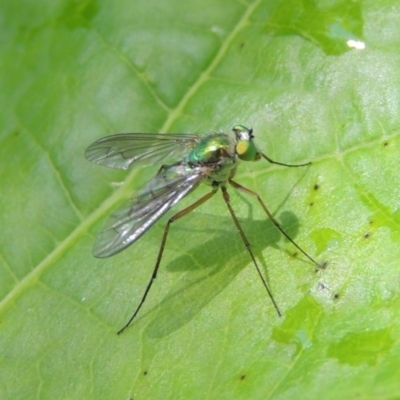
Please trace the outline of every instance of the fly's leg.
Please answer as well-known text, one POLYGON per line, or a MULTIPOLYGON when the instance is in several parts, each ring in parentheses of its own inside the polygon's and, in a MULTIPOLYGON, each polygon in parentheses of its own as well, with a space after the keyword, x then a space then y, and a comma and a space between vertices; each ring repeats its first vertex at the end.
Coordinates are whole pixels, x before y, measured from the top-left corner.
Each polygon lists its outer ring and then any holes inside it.
POLYGON ((250 190, 246 188, 234 181, 230 179, 229 182, 234 188, 246 194, 256 197, 256 198, 268 216, 272 222, 277 228, 295 247, 313 263, 319 268, 323 267, 317 262, 297 244, 283 229, 278 222, 271 213, 261 198, 257 193, 250 190))
POLYGON ((212 191, 198 200, 194 203, 185 209, 176 214, 170 218, 165 228, 160 247, 156 263, 150 280, 148 284, 140 302, 137 308, 127 323, 122 329, 118 331, 118 335, 122 333, 132 322, 136 316, 139 312, 144 303, 153 283, 157 276, 157 274, 161 261, 169 231, 170 225, 175 221, 185 216, 211 198, 215 194, 218 189, 218 186, 213 186, 212 191))
POLYGON ((225 186, 221 186, 222 192, 223 197, 227 205, 228 209, 237 228, 246 247, 249 253, 259 275, 276 310, 279 316, 282 315, 273 297, 272 293, 267 284, 264 278, 258 265, 254 255, 251 249, 251 246, 236 216, 230 203, 230 197, 225 186))

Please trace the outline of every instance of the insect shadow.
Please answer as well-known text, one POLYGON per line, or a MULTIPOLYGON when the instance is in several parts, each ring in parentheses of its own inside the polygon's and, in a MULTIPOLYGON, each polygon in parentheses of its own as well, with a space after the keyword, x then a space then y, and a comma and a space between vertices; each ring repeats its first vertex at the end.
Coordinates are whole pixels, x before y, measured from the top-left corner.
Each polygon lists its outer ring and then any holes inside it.
MULTIPOLYGON (((156 338, 165 337, 184 326, 233 281, 244 268, 250 267, 251 261, 238 232, 232 232, 232 221, 229 216, 224 217, 218 216, 218 224, 219 228, 216 232, 215 228, 196 231, 188 225, 182 226, 181 230, 190 232, 189 237, 195 238, 196 234, 205 235, 209 238, 186 253, 169 262, 164 268, 169 272, 188 271, 173 286, 165 298, 157 302, 157 306, 152 310, 148 310, 141 318, 145 318, 147 313, 152 313, 156 310, 154 318, 146 328, 146 333, 149 337, 156 338)), ((257 220, 249 218, 239 220, 252 246, 252 250, 262 266, 264 276, 268 278, 268 268, 275 267, 268 264, 263 255, 265 248, 269 247, 282 250, 283 237, 269 219, 257 220)), ((299 220, 292 212, 284 211, 278 218, 283 229, 293 237, 297 235, 299 228, 299 220)), ((203 222, 209 220, 209 226, 215 225, 215 215, 203 214, 199 217, 199 212, 196 218, 201 218, 203 222)), ((259 281, 256 270, 254 269, 255 282, 259 281)), ((265 291, 260 281, 260 292, 265 291)), ((270 304, 266 296, 266 307, 270 304)), ((173 242, 173 234, 171 234, 171 242, 173 242)), ((289 255, 294 253, 289 250, 289 255)))

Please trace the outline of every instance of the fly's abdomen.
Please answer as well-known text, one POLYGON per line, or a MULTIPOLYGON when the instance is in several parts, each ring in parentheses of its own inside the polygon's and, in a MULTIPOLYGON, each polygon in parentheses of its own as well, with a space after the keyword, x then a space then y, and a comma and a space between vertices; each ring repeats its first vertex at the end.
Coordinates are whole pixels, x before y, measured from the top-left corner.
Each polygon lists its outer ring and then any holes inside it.
POLYGON ((193 164, 208 165, 217 163, 222 162, 235 162, 235 145, 230 138, 230 137, 224 134, 216 134, 204 138, 191 152, 188 157, 188 161, 193 164))

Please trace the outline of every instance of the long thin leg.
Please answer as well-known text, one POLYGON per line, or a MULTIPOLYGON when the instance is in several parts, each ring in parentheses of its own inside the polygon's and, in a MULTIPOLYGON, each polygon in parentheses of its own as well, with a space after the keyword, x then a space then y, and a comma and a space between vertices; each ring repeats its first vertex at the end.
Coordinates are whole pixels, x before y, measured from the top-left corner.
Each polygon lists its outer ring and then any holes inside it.
POLYGON ((234 188, 242 192, 256 197, 262 207, 270 219, 273 223, 286 238, 312 262, 319 268, 322 266, 318 263, 298 245, 282 228, 278 222, 271 213, 261 198, 257 193, 250 190, 246 188, 234 181, 230 179, 229 182, 234 188))
POLYGON ((204 203, 208 200, 215 194, 218 189, 218 186, 215 186, 210 193, 207 194, 185 209, 176 214, 170 218, 165 228, 160 247, 156 263, 150 280, 147 286, 143 296, 137 308, 127 323, 122 329, 117 332, 118 335, 122 333, 132 322, 138 313, 144 303, 149 292, 155 279, 156 279, 158 270, 160 265, 166 242, 170 226, 173 222, 183 217, 204 203))
POLYGON ((221 186, 222 192, 223 197, 227 205, 228 209, 237 228, 248 251, 250 255, 258 273, 277 312, 280 317, 282 315, 265 280, 258 265, 253 253, 251 249, 251 246, 233 210, 230 203, 230 198, 226 188, 227 187, 221 186))
POLYGON ((275 161, 270 158, 263 153, 261 153, 261 156, 267 160, 269 162, 273 164, 275 164, 290 167, 299 167, 306 166, 311 164, 311 162, 309 162, 302 164, 287 164, 275 161))

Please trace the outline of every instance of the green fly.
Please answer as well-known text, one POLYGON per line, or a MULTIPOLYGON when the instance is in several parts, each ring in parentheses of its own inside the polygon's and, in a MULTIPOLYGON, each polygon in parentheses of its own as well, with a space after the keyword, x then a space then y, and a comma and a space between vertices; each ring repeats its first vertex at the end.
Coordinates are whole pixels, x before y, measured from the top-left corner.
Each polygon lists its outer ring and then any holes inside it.
POLYGON ((162 258, 170 227, 173 222, 185 216, 211 198, 220 188, 225 202, 263 284, 279 316, 281 314, 251 249, 250 244, 233 210, 227 189, 228 184, 241 192, 255 197, 278 230, 305 256, 319 268, 319 264, 298 245, 281 227, 258 194, 244 187, 233 180, 240 161, 257 161, 264 157, 269 163, 290 167, 299 167, 311 164, 286 164, 272 160, 258 149, 254 141, 253 130, 240 125, 232 127, 233 135, 222 133, 214 133, 206 135, 188 134, 174 134, 140 133, 118 134, 99 139, 87 148, 85 156, 89 161, 108 167, 126 170, 134 166, 152 165, 174 159, 181 160, 169 165, 162 165, 154 179, 131 199, 123 204, 110 218, 96 239, 93 252, 96 257, 104 258, 114 255, 134 243, 148 230, 169 210, 203 183, 211 186, 211 191, 188 207, 174 215, 167 222, 152 275, 139 304, 128 322, 118 333, 122 333, 132 322, 142 307, 156 277, 162 258))

